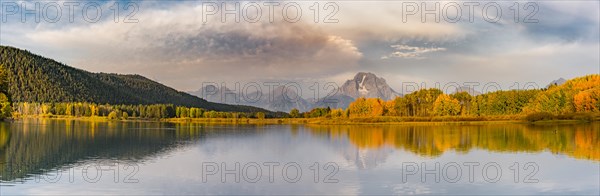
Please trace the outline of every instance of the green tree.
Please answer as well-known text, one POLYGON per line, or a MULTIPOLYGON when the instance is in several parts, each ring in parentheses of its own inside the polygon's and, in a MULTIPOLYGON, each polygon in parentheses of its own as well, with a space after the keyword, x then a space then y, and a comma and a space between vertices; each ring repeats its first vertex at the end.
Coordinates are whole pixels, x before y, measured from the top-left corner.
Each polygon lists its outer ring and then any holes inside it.
POLYGON ((265 113, 261 112, 257 112, 256 115, 258 119, 264 119, 265 117, 265 113))
POLYGON ((6 104, 2 104, 1 112, 1 116, 0 119, 7 118, 8 118, 12 116, 12 107, 10 103, 6 104))
POLYGON ((453 98, 459 101, 461 107, 460 114, 463 115, 469 115, 469 111, 471 110, 471 104, 472 96, 467 92, 466 92, 462 91, 464 92, 459 92, 452 95, 450 96, 453 98))
POLYGON ((4 93, 4 94, 8 95, 8 88, 9 90, 8 81, 8 76, 7 71, 4 65, 2 64, 0 64, 0 93, 4 93))
POLYGON ((299 110, 295 108, 293 108, 290 112, 290 117, 293 118, 298 118, 300 115, 299 110))
POLYGON ((6 70, 4 66, 5 65, 0 64, 0 119, 8 118, 12 116, 12 109, 11 105, 12 105, 11 101, 10 96, 8 93, 8 80, 6 70))
POLYGON ((3 119, 8 118, 12 116, 12 108, 8 98, 5 94, 1 93, 0 94, 0 120, 3 119))
POLYGON ((108 119, 113 120, 119 119, 118 118, 118 116, 116 111, 111 111, 108 116, 108 119))

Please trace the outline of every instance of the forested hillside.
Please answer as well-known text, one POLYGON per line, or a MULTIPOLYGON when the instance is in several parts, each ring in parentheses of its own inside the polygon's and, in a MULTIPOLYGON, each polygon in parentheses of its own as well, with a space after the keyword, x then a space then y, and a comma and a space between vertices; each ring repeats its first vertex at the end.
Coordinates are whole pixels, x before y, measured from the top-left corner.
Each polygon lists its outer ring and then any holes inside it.
POLYGON ((176 90, 139 75, 126 75, 99 73, 93 73, 65 65, 48 58, 33 54, 28 51, 6 46, 0 46, 0 63, 6 70, 7 92, 13 102, 30 102, 45 103, 68 102, 86 102, 104 104, 171 104, 183 106, 202 108, 208 110, 246 112, 269 112, 265 110, 254 107, 221 104, 208 102, 200 98, 176 90))
POLYGON ((554 114, 577 112, 600 112, 600 75, 590 75, 586 76, 580 77, 566 81, 563 85, 550 85, 547 90, 540 93, 525 109, 528 112, 546 112, 554 114))

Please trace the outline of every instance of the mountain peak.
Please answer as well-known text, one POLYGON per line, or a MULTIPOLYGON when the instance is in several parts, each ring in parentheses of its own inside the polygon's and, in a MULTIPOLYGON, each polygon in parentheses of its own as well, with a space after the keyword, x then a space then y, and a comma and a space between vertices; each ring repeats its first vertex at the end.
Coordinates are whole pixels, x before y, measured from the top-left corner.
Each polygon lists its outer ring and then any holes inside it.
POLYGON ((225 87, 221 87, 209 85, 205 86, 197 91, 190 93, 212 102, 232 104, 238 104, 254 106, 274 111, 281 111, 288 112, 294 107, 302 112, 309 111, 316 107, 347 108, 351 102, 360 97, 372 98, 375 97, 386 100, 390 100, 401 95, 396 92, 387 84, 385 79, 378 77, 373 73, 369 72, 359 72, 351 79, 346 81, 340 88, 337 94, 327 97, 327 100, 321 99, 305 99, 298 94, 294 88, 286 88, 283 86, 279 86, 273 89, 269 92, 254 92, 243 96, 243 92, 231 92, 226 95, 222 93, 227 91, 225 87), (258 98, 258 100, 245 100, 245 97, 258 98), (234 96, 239 97, 236 100, 234 96))
POLYGON ((567 80, 561 77, 557 79, 550 82, 546 87, 547 88, 548 88, 554 85, 561 85, 565 83, 566 81, 567 80))
POLYGON ((358 72, 355 76, 355 78, 360 76, 361 78, 363 75, 374 76, 376 77, 376 75, 370 72, 358 72))
POLYGON ((378 77, 374 74, 370 72, 358 72, 354 77, 354 78, 345 82, 340 89, 341 94, 354 98, 364 97, 369 98, 377 97, 386 100, 390 100, 394 98, 399 95, 387 84, 385 79, 378 77))

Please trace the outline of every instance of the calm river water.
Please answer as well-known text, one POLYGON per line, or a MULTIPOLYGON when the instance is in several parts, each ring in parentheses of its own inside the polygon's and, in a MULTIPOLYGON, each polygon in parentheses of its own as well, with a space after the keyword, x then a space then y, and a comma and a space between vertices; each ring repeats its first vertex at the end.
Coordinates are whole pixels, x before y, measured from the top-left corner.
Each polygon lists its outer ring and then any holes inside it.
POLYGON ((147 122, 94 122, 69 120, 28 119, 10 123, 0 123, 0 195, 25 194, 49 194, 68 195, 94 194, 144 195, 161 194, 177 195, 192 194, 295 194, 466 194, 600 194, 600 122, 562 125, 493 124, 485 125, 364 125, 359 126, 329 125, 239 125, 179 124, 147 122))

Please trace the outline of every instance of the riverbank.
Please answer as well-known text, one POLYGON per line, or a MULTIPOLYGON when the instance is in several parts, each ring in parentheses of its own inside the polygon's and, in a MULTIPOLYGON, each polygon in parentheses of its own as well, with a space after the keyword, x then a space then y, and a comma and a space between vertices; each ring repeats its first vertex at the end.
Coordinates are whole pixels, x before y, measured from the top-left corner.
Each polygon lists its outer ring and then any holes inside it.
POLYGON ((55 115, 46 115, 42 116, 23 116, 11 120, 16 121, 26 118, 53 119, 91 121, 102 121, 131 122, 159 122, 182 123, 197 123, 220 124, 312 124, 335 125, 368 125, 372 124, 395 125, 407 125, 422 124, 426 125, 461 124, 499 124, 508 123, 531 124, 566 124, 583 123, 600 120, 598 114, 591 119, 557 119, 541 120, 533 122, 527 121, 524 116, 517 115, 511 116, 463 117, 392 117, 388 116, 376 117, 346 118, 328 118, 324 117, 316 118, 267 118, 263 119, 251 118, 177 118, 151 119, 131 117, 124 119, 110 119, 106 117, 95 116, 89 117, 82 117, 55 115))

